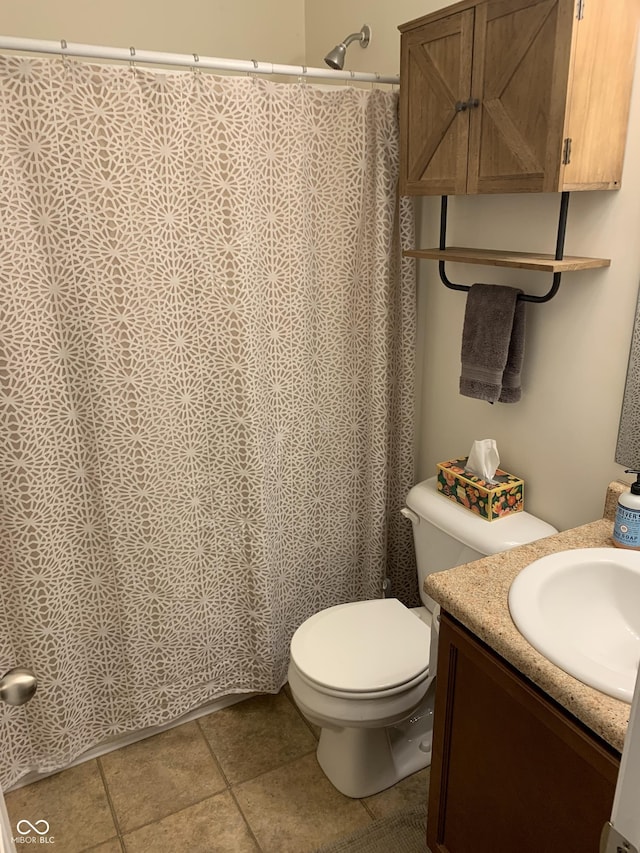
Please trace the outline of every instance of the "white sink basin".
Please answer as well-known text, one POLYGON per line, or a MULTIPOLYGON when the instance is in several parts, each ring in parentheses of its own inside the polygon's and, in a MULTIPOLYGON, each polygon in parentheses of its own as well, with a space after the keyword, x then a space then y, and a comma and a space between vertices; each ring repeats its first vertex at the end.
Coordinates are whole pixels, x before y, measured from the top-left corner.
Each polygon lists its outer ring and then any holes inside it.
POLYGON ((560 552, 544 557, 527 566, 513 581, 509 594, 509 607, 514 623, 528 642, 548 659, 579 680, 618 699, 631 703, 640 659, 640 552, 610 547, 579 549, 560 552))

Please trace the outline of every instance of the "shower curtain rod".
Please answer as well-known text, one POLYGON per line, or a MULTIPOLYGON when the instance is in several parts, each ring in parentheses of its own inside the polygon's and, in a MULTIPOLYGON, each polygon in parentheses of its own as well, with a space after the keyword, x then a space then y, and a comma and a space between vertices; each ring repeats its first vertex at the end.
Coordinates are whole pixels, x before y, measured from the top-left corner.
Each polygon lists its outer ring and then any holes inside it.
POLYGON ((56 41, 0 36, 0 50, 11 50, 55 54, 65 57, 78 57, 125 61, 133 64, 140 63, 189 67, 195 69, 221 70, 247 73, 295 76, 301 78, 322 78, 326 79, 391 84, 399 84, 399 76, 388 76, 367 72, 340 71, 332 69, 278 64, 254 60, 242 60, 213 57, 202 57, 197 54, 179 54, 142 50, 134 48, 119 48, 77 43, 69 43, 64 40, 56 41))

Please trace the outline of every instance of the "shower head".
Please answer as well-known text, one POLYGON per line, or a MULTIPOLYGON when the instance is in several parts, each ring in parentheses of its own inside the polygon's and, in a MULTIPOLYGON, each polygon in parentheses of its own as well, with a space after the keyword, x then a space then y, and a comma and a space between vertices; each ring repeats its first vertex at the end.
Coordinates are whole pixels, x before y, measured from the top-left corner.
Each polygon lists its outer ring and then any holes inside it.
POLYGON ((358 41, 361 47, 365 48, 369 45, 371 38, 371 30, 369 26, 365 24, 359 32, 350 34, 327 54, 324 59, 325 63, 331 68, 337 70, 342 70, 344 66, 344 62, 347 48, 353 41, 358 41))

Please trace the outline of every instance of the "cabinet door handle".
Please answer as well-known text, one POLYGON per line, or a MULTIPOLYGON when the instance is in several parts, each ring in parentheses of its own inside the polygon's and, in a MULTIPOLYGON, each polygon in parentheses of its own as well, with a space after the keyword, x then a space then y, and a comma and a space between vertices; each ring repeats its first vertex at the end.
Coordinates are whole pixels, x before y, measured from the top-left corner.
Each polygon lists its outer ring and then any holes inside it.
POLYGON ((477 108, 479 105, 479 100, 476 98, 471 98, 465 102, 461 101, 456 102, 455 107, 455 112, 462 112, 472 108, 477 108))

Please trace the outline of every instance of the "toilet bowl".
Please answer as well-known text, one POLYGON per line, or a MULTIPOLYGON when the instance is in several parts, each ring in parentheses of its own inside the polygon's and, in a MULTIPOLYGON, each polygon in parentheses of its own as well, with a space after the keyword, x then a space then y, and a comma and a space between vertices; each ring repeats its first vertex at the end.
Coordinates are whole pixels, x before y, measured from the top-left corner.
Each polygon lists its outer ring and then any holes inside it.
POLYGON ((324 772, 337 789, 349 797, 364 797, 390 786, 396 781, 430 764, 434 689, 430 689, 434 681, 429 666, 431 631, 426 615, 414 612, 395 599, 389 598, 335 606, 319 612, 302 624, 292 639, 289 684, 296 703, 307 719, 321 728, 317 757, 324 772))
POLYGON ((292 697, 305 717, 321 729, 317 753, 318 762, 329 780, 344 795, 358 799, 379 792, 430 764, 436 675, 439 606, 422 591, 424 579, 431 572, 449 568, 558 532, 550 525, 524 512, 490 523, 439 495, 435 477, 412 488, 403 513, 412 520, 422 607, 410 609, 394 598, 369 600, 337 605, 315 613, 299 626, 292 638, 288 676, 292 697))

